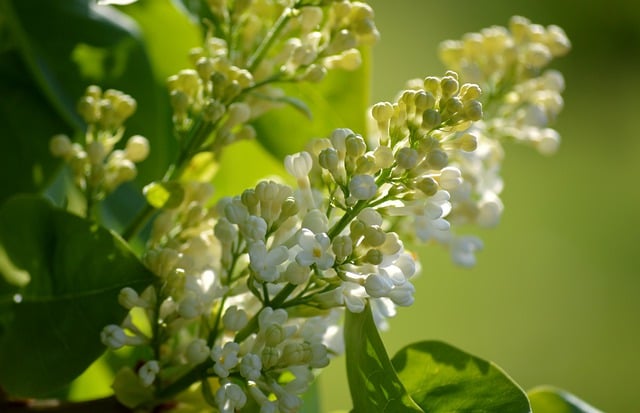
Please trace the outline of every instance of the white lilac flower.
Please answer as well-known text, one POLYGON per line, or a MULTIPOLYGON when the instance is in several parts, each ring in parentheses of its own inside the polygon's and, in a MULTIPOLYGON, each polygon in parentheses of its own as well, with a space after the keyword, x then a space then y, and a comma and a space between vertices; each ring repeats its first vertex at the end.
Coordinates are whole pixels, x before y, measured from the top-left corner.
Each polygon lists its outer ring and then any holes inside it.
POLYGON ((335 257, 331 249, 331 241, 329 237, 326 233, 321 233, 315 234, 310 230, 303 228, 298 238, 298 243, 302 250, 296 255, 296 260, 300 265, 307 266, 316 265, 318 269, 323 270, 331 268, 334 263, 335 257))
POLYGON ((201 363, 207 359, 210 355, 210 350, 207 345, 206 340, 202 339, 195 339, 188 345, 185 351, 185 355, 188 361, 193 364, 197 364, 201 363))
POLYGON ((304 206, 308 209, 313 209, 315 205, 309 179, 309 174, 313 165, 312 156, 307 152, 303 151, 295 154, 286 156, 284 162, 286 170, 296 179, 299 188, 302 194, 302 201, 304 206))
POLYGON ((143 336, 137 335, 131 336, 126 334, 123 328, 117 325, 109 325, 104 327, 100 336, 102 343, 108 347, 114 349, 118 349, 126 345, 129 346, 135 346, 144 344, 148 342, 148 339, 143 336))
POLYGON ((225 312, 222 318, 223 323, 226 329, 233 331, 238 331, 245 327, 248 322, 248 316, 245 310, 240 309, 235 305, 231 305, 225 312))
POLYGON ((264 240, 267 232, 267 223, 262 217, 251 215, 246 220, 239 224, 240 231, 245 238, 252 241, 259 241, 264 240))
POLYGON ((247 353, 243 358, 240 364, 240 374, 245 378, 252 381, 256 381, 261 377, 262 371, 261 373, 262 365, 261 360, 259 356, 252 353, 247 353))
POLYGON ((370 274, 366 279, 364 286, 368 295, 372 297, 377 298, 383 297, 387 297, 393 288, 394 284, 391 279, 387 277, 380 274, 370 274))
POLYGON ((262 241, 254 242, 249 245, 250 268, 255 272, 256 279, 261 282, 273 282, 277 280, 280 275, 279 266, 285 262, 289 258, 288 249, 284 246, 279 246, 267 251, 266 245, 262 241))
POLYGON ((214 365, 213 370, 219 377, 224 378, 228 377, 231 369, 237 366, 239 362, 238 353, 240 350, 239 344, 234 342, 227 342, 222 348, 218 344, 212 348, 210 355, 215 364, 214 365))
POLYGON ((226 382, 217 390, 215 397, 220 413, 233 413, 244 406, 246 404, 247 400, 246 396, 241 387, 231 382, 226 382))
POLYGON ((138 375, 143 386, 148 387, 154 382, 157 374, 159 373, 160 369, 158 361, 155 360, 151 360, 142 365, 138 371, 138 375))
POLYGON ((351 196, 358 200, 367 200, 371 199, 375 196, 378 188, 372 175, 355 175, 349 183, 349 189, 351 196))
POLYGON ((471 267, 475 265, 476 261, 475 252, 481 249, 483 245, 480 239, 474 236, 456 236, 458 237, 453 237, 450 243, 451 254, 452 258, 455 263, 464 267, 471 267))

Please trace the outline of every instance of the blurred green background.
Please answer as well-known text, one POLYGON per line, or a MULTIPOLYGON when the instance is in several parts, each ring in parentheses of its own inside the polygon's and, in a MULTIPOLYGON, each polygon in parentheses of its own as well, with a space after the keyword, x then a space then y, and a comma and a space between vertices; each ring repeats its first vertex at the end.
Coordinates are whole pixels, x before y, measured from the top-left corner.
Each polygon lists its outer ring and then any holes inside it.
MULTIPOLYGON (((606 412, 640 412, 640 269, 640 143, 637 122, 640 111, 640 2, 626 0, 592 1, 532 0, 470 1, 373 0, 377 22, 383 40, 374 48, 373 100, 391 100, 407 79, 444 72, 436 53, 438 42, 492 25, 506 25, 511 15, 523 15, 542 25, 557 24, 565 29, 573 44, 572 52, 552 65, 566 75, 565 109, 556 126, 564 138, 559 153, 548 159, 531 149, 509 144, 503 171, 505 212, 500 227, 480 233, 486 244, 476 267, 468 271, 453 267, 445 251, 434 247, 421 251, 423 273, 415 282, 417 288, 416 301, 413 307, 401 310, 383 337, 391 355, 407 343, 425 339, 440 339, 499 364, 526 389, 546 382, 569 390, 606 412)), ((324 412, 349 406, 348 388, 344 376, 344 359, 338 359, 321 377, 324 412)))

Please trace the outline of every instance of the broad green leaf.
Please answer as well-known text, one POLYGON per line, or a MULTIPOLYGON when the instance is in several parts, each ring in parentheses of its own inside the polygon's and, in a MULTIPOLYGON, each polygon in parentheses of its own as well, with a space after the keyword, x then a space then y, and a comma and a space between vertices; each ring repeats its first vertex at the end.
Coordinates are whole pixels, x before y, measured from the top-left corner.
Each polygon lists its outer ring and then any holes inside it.
POLYGON ((273 155, 280 159, 288 154, 302 150, 310 139, 327 137, 335 128, 350 128, 360 134, 366 134, 366 110, 369 104, 370 75, 368 51, 363 51, 363 64, 358 70, 351 72, 335 70, 330 72, 324 80, 318 84, 302 83, 282 86, 288 97, 286 106, 272 111, 261 117, 255 123, 258 141, 273 155))
POLYGON ((38 192, 48 184, 60 162, 49 153, 49 140, 53 134, 71 132, 68 126, 46 102, 45 98, 32 81, 22 59, 15 50, 0 53, 0 143, 2 147, 0 154, 0 174, 11 179, 3 179, 0 188, 0 203, 14 194, 22 192, 38 192))
POLYGON ((449 413, 453 412, 464 413, 530 413, 531 409, 526 395, 520 387, 496 365, 440 341, 424 341, 409 345, 399 351, 392 359, 392 363, 400 379, 411 396, 426 413, 449 413))
POLYGON ((30 281, 22 288, 4 282, 6 268, 0 266, 0 386, 14 396, 44 396, 68 383, 92 363, 105 350, 99 338, 101 330, 106 325, 121 322, 127 312, 118 304, 117 296, 123 287, 130 286, 139 290, 148 285, 153 277, 132 253, 124 241, 112 233, 79 217, 53 207, 46 200, 33 196, 21 196, 12 198, 0 207, 0 247, 11 262, 11 266, 28 273, 30 281))
POLYGON ((532 407, 533 413, 602 413, 601 411, 589 405, 575 396, 563 390, 548 386, 542 386, 529 390, 528 395, 532 407))
MULTIPOLYGON (((113 88, 118 89, 134 97, 137 101, 137 111, 126 123, 127 131, 125 136, 140 134, 150 139, 152 148, 149 158, 139 166, 139 182, 147 182, 162 175, 173 155, 171 144, 170 110, 164 84, 157 80, 138 26, 134 20, 110 6, 101 6, 85 0, 45 1, 35 0, 5 0, 0 4, 7 17, 8 28, 34 82, 34 87, 42 92, 49 104, 67 124, 69 128, 80 131, 85 127, 76 112, 76 103, 89 84, 97 84, 104 89, 113 88)), ((41 146, 42 139, 47 141, 50 136, 40 136, 44 132, 37 126, 38 122, 24 123, 15 133, 1 139, 21 139, 35 146, 41 146)), ((31 108, 13 104, 11 113, 28 112, 31 108)), ((13 173, 2 168, 1 173, 13 173)), ((15 116, 27 117, 24 113, 15 116)))
POLYGON ((396 413, 409 412, 423 412, 410 397, 405 387, 398 377, 389 359, 374 322, 370 307, 367 305, 364 311, 360 313, 346 312, 344 332, 345 336, 347 374, 353 405, 353 411, 357 413, 380 412, 396 413))

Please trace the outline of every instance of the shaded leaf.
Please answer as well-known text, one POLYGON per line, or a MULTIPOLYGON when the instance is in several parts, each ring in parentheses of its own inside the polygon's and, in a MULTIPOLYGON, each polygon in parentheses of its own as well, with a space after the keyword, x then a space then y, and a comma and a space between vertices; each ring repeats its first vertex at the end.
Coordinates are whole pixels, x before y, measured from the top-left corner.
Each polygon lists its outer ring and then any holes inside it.
POLYGON ((601 411, 589 405, 575 396, 563 390, 548 386, 541 386, 530 390, 528 393, 529 399, 534 413, 602 413, 601 411))
POLYGON ((0 142, 2 146, 0 153, 0 174, 11 179, 3 179, 0 188, 0 203, 14 194, 22 192, 38 192, 48 184, 60 162, 49 153, 49 139, 56 133, 71 133, 71 130, 47 102, 45 97, 33 82, 23 61, 16 51, 12 50, 0 54, 0 125, 0 142))
POLYGON ((4 282, 6 268, 0 267, 0 362, 0 386, 15 396, 43 396, 68 383, 92 363, 104 350, 99 335, 105 325, 121 322, 127 312, 118 304, 117 296, 123 287, 130 286, 139 290, 148 285, 153 277, 128 248, 127 244, 114 234, 66 211, 54 208, 46 201, 34 196, 19 196, 11 199, 0 207, 0 247, 14 266, 29 274, 30 282, 21 288, 4 282))
POLYGON ((411 396, 424 411, 431 413, 448 413, 452 412, 465 413, 477 412, 506 413, 527 413, 531 411, 527 396, 515 382, 494 364, 460 350, 443 342, 435 341, 423 341, 404 347, 391 359, 400 379, 411 396))
POLYGON ((412 400, 403 384, 398 377, 389 359, 374 322, 369 304, 362 313, 354 313, 346 311, 344 332, 345 336, 347 375, 355 413, 378 412, 398 413, 405 412, 422 412, 423 410, 412 400))

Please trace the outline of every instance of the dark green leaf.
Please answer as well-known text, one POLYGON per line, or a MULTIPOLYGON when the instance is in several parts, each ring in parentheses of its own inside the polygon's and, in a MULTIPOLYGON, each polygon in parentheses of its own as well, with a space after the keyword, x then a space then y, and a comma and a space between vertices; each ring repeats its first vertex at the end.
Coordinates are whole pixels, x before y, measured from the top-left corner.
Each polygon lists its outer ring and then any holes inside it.
POLYGON ((563 390, 547 386, 541 386, 533 389, 528 392, 529 399, 534 413, 602 413, 601 411, 589 405, 575 396, 563 390))
POLYGON ((30 281, 22 287, 5 283, 7 266, 0 266, 0 386, 14 396, 42 396, 66 384, 78 375, 105 350, 99 338, 103 326, 121 322, 126 312, 117 302, 118 292, 127 285, 140 290, 151 282, 152 276, 118 236, 83 219, 53 207, 45 200, 32 196, 19 196, 11 199, 0 207, 0 247, 14 269, 19 269, 28 274, 30 281))
POLYGON ((0 188, 0 203, 14 194, 21 192, 36 192, 46 187, 60 162, 49 153, 49 140, 52 135, 59 133, 71 133, 70 129, 47 102, 45 97, 32 81, 22 60, 16 51, 7 51, 0 54, 0 115, 0 143, 2 147, 0 154, 0 174, 11 179, 3 179, 0 188))
POLYGON ((392 359, 392 363, 400 379, 413 399, 428 413, 449 413, 453 412, 464 413, 529 413, 531 409, 526 395, 518 385, 498 367, 494 364, 462 351, 445 343, 437 341, 424 341, 409 345, 398 352, 392 359))
POLYGON ((350 128, 363 135, 366 131, 366 110, 369 104, 369 63, 368 52, 363 52, 363 65, 357 71, 349 72, 336 70, 329 73, 325 79, 319 84, 302 83, 282 86, 287 96, 303 102, 308 109, 303 111, 298 107, 287 106, 270 112, 256 121, 257 139, 270 153, 280 159, 288 154, 302 150, 307 142, 312 138, 327 137, 335 128, 350 128), (306 115, 307 110, 313 117, 306 115))
POLYGON ((397 375, 389 359, 372 317, 370 306, 367 306, 363 312, 359 313, 346 312, 344 332, 345 332, 346 362, 348 380, 355 413, 380 412, 396 413, 409 412, 422 412, 423 410, 415 404, 397 375))

